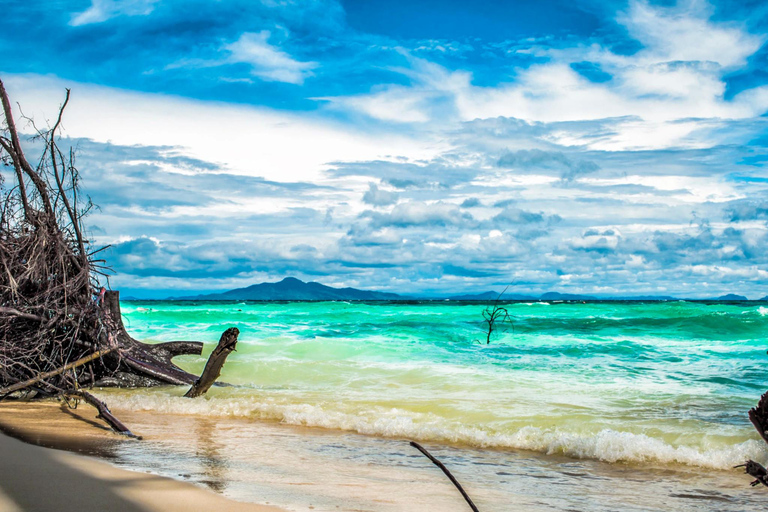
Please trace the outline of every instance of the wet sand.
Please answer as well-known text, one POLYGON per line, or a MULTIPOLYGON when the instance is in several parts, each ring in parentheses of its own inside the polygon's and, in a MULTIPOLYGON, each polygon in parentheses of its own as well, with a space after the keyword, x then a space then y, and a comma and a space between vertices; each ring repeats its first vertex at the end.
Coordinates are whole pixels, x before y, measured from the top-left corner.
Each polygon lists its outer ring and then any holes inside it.
POLYGON ((84 453, 109 455, 114 446, 127 442, 141 442, 122 439, 103 428, 93 414, 84 407, 74 411, 69 411, 55 403, 37 405, 23 404, 0 404, 0 426, 8 435, 0 435, 0 512, 23 512, 44 511, 79 512, 95 510, 119 510, 123 512, 173 512, 222 510, 242 512, 281 512, 279 508, 232 501, 203 488, 156 475, 126 470, 96 459, 64 451, 45 448, 14 439, 11 435, 45 446, 54 446, 84 453))

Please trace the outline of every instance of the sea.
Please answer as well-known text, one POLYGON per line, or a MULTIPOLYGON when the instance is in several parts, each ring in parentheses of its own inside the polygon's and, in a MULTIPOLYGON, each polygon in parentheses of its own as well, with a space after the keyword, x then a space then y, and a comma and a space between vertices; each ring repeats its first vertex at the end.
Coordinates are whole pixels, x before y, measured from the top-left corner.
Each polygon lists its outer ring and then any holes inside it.
POLYGON ((116 464, 197 483, 237 500, 273 504, 288 510, 444 511, 469 509, 445 475, 407 442, 416 440, 447 465, 482 511, 745 511, 766 507, 768 487, 749 485, 751 478, 733 467, 749 459, 768 463, 768 448, 748 420, 747 412, 768 388, 768 304, 759 302, 504 302, 510 321, 498 327, 486 344, 485 303, 444 301, 384 302, 254 302, 134 301, 122 303, 125 326, 133 337, 143 341, 204 340, 203 356, 181 356, 175 361, 189 372, 200 373, 221 332, 233 326, 241 330, 237 349, 225 363, 219 386, 200 399, 182 398, 186 388, 173 386, 133 390, 95 390, 144 441, 118 444, 111 455, 116 464))

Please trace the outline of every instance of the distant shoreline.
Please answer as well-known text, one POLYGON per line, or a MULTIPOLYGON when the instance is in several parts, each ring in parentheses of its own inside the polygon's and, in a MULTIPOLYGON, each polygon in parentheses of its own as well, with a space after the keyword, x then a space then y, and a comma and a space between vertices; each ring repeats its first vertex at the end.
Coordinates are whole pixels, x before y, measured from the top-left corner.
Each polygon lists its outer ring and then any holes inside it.
MULTIPOLYGON (((342 303, 347 302, 356 303, 396 304, 439 303, 466 304, 487 304, 494 301, 489 299, 461 300, 434 298, 396 299, 386 300, 346 299, 185 299, 177 298, 155 299, 145 299, 133 297, 121 298, 121 302, 159 302, 200 303, 208 302, 217 303, 314 303, 333 302, 342 303)), ((709 299, 655 299, 611 298, 579 299, 560 299, 556 300, 546 299, 500 299, 498 304, 520 304, 537 302, 542 303, 562 303, 569 304, 592 303, 667 303, 682 302, 722 304, 759 303, 768 303, 768 298, 764 297, 759 299, 731 300, 709 299)))

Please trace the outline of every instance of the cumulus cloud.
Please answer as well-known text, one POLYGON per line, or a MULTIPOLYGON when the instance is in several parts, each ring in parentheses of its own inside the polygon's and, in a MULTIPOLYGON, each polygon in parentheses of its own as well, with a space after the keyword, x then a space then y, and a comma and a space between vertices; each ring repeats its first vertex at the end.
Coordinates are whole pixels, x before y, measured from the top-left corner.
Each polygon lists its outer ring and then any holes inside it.
POLYGON ((396 203, 398 199, 398 194, 395 192, 383 190, 379 189, 375 183, 369 183, 369 189, 363 196, 363 202, 374 206, 387 206, 396 203))
POLYGON ((505 154, 498 160, 498 166, 515 169, 534 170, 541 170, 554 169, 559 171, 562 179, 569 182, 580 176, 595 172, 600 168, 595 162, 584 160, 573 160, 561 152, 548 151, 544 151, 537 149, 522 150, 505 154))
POLYGON ((672 7, 664 7, 654 6, 643 0, 634 0, 629 3, 629 10, 619 16, 619 21, 628 29, 629 33, 646 47, 639 52, 639 57, 654 62, 662 61, 677 62, 712 62, 726 68, 743 65, 748 57, 757 51, 765 41, 764 37, 747 33, 742 27, 721 23, 712 22, 708 18, 714 13, 711 5, 701 0, 683 1, 672 7))
POLYGON ((727 220, 731 222, 737 222, 754 220, 759 219, 768 219, 768 202, 761 202, 757 203, 752 201, 740 201, 725 210, 727 220))
POLYGON ((411 226, 444 226, 472 224, 476 220, 469 214, 463 211, 455 204, 441 202, 429 203, 418 201, 409 201, 396 205, 391 211, 384 213, 368 211, 361 215, 371 219, 371 224, 377 228, 388 226, 402 227, 411 226))

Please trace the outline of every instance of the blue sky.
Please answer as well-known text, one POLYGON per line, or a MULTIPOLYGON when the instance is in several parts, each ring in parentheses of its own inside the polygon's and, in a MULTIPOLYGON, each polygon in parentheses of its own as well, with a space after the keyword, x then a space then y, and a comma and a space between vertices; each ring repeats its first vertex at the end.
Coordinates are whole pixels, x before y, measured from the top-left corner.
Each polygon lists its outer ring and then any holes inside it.
POLYGON ((607 295, 648 294, 707 297, 734 291, 756 299, 768 293, 768 3, 754 1, 521 1, 511 2, 220 0, 30 0, 4 4, 0 73, 14 99, 36 120, 51 119, 69 86, 73 97, 65 119, 66 142, 77 148, 83 188, 101 208, 87 219, 93 244, 113 244, 107 256, 115 271, 110 284, 133 296, 154 297, 237 287, 290 275, 331 285, 379 289, 403 293, 500 290, 509 283, 516 292, 562 291, 607 295))

